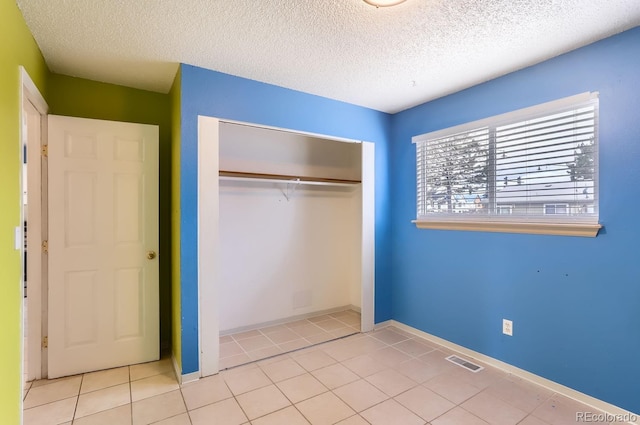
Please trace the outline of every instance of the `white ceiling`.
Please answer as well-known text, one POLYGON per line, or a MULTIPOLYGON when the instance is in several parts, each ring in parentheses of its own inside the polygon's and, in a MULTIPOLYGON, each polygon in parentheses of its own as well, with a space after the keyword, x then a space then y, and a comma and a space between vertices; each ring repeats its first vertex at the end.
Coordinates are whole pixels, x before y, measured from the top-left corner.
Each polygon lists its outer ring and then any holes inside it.
POLYGON ((409 0, 397 6, 377 9, 360 0, 69 0, 62 1, 16 0, 52 72, 165 93, 170 89, 177 67, 181 62, 393 113, 536 63, 625 30, 640 25, 640 0, 409 0))

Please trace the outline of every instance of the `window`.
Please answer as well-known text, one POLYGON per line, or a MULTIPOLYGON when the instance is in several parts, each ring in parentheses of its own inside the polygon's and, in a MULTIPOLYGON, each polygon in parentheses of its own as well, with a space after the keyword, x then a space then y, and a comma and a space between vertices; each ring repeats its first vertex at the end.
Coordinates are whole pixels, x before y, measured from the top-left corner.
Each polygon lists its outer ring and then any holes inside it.
MULTIPOLYGON (((545 204, 544 207, 544 213, 545 215, 556 214, 563 214, 565 215, 569 213, 569 205, 567 204, 545 204)), ((581 213, 578 210, 577 213, 581 213)))
POLYGON ((513 205, 497 205, 496 209, 497 207, 496 213, 499 215, 508 215, 513 213, 513 205))
POLYGON ((598 93, 586 93, 556 101, 415 137, 417 166, 417 226, 425 228, 449 228, 502 231, 533 233, 549 233, 594 236, 600 227, 598 221, 598 93))

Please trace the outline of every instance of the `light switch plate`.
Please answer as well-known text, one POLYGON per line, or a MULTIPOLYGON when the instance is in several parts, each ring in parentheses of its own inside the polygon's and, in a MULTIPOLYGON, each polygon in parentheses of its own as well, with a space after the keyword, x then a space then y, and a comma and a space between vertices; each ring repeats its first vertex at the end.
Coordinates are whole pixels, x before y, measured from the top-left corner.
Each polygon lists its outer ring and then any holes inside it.
POLYGON ((20 250, 22 246, 23 243, 22 238, 22 234, 21 229, 18 225, 18 227, 15 227, 15 234, 14 239, 15 243, 14 247, 16 250, 20 250))

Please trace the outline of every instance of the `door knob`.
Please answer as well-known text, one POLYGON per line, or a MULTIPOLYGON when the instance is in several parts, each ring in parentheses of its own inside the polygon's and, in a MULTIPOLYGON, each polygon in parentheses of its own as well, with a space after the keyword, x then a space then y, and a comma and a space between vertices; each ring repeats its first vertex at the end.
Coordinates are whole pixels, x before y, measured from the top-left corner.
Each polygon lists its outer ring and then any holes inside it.
POLYGON ((155 259, 156 255, 156 252, 154 251, 148 251, 147 254, 147 259, 151 260, 155 259))

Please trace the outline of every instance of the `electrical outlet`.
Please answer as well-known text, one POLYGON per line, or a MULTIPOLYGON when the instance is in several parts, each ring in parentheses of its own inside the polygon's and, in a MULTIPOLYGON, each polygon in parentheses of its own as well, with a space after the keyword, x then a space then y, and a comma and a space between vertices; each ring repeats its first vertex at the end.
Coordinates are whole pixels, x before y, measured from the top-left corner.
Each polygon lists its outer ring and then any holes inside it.
POLYGON ((513 335, 513 323, 511 320, 503 319, 503 334, 511 336, 513 335))

